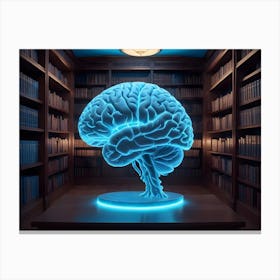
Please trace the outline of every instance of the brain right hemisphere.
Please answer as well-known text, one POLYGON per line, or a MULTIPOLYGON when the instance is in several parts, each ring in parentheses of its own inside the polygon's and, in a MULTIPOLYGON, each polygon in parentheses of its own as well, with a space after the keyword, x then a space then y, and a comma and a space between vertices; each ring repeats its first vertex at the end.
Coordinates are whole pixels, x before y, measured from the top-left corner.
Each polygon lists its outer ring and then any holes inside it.
POLYGON ((190 119, 182 105, 167 91, 155 85, 141 82, 133 82, 119 84, 104 91, 92 100, 85 108, 80 117, 78 129, 81 137, 87 144, 97 147, 103 147, 102 154, 107 163, 113 166, 125 166, 132 163, 140 158, 145 154, 149 154, 151 156, 154 166, 160 175, 165 175, 169 173, 182 162, 183 156, 183 150, 188 150, 192 146, 193 140, 193 133, 192 124, 190 119))

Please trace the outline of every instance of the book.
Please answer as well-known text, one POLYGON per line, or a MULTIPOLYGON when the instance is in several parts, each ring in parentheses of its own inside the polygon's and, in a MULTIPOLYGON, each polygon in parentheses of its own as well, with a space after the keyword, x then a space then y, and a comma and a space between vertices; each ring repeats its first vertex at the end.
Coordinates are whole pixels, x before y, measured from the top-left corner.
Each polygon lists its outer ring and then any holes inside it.
POLYGON ((49 96, 48 101, 50 106, 54 107, 54 108, 62 110, 66 112, 69 112, 69 101, 64 99, 55 92, 53 92, 49 91, 49 96))
POLYGON ((28 97, 35 99, 38 99, 39 97, 39 82, 26 75, 22 72, 20 72, 20 95, 28 97))
POLYGON ((232 152, 233 146, 233 139, 231 138, 223 138, 219 137, 221 138, 215 139, 216 138, 211 139, 211 151, 215 152, 230 153, 232 152))
POLYGON ((259 125, 261 124, 261 107, 259 106, 257 106, 252 108, 243 110, 240 111, 240 119, 239 123, 240 127, 244 127, 248 126, 259 125))
POLYGON ((20 127, 37 128, 38 128, 39 124, 39 117, 38 110, 22 105, 20 105, 20 127))
POLYGON ((238 154, 240 155, 252 157, 259 159, 260 159, 261 155, 261 135, 244 135, 246 136, 239 137, 238 140, 238 154))
POLYGON ((20 177, 20 197, 21 205, 26 205, 27 203, 37 199, 40 197, 39 188, 39 176, 37 175, 23 175, 21 176, 20 177))
POLYGON ((223 191, 231 195, 232 191, 232 181, 230 177, 224 174, 222 174, 216 171, 213 171, 211 174, 212 180, 212 184, 217 186, 223 191))
POLYGON ((65 152, 68 152, 69 148, 69 140, 67 138, 51 137, 52 138, 48 138, 48 154, 53 154, 65 152))
POLYGON ((211 158, 212 168, 218 169, 220 171, 230 176, 231 176, 232 172, 232 159, 226 157, 220 156, 216 156, 212 155, 211 158))
POLYGON ((39 141, 35 140, 20 140, 20 164, 22 165, 35 163, 39 161, 39 141))
POLYGON ((220 67, 211 77, 211 85, 213 85, 225 76, 231 71, 232 71, 233 67, 233 62, 234 61, 230 60, 229 61, 220 67))

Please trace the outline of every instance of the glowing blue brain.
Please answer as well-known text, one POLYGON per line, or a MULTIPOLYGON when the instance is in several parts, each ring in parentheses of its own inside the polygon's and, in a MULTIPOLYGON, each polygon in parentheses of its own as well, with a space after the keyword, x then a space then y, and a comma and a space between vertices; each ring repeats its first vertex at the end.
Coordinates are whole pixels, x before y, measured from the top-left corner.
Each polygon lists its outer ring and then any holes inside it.
POLYGON ((193 130, 191 120, 184 108, 169 92, 161 88, 156 85, 142 82, 129 82, 119 84, 105 90, 89 102, 80 116, 78 124, 79 133, 83 141, 91 146, 98 147, 103 147, 102 152, 104 158, 109 165, 116 167, 122 167, 131 164, 140 177, 146 185, 146 189, 143 195, 147 197, 166 197, 159 177, 171 173, 177 166, 181 164, 184 155, 183 150, 189 150, 193 143, 193 130))

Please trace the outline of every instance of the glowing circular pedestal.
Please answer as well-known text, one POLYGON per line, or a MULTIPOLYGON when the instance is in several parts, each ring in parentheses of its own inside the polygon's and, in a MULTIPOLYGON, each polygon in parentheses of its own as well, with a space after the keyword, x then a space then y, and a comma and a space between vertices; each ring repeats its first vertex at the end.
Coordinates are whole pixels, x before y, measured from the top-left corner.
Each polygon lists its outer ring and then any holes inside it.
POLYGON ((125 191, 121 192, 117 192, 105 193, 98 196, 97 201, 97 205, 101 207, 113 209, 126 210, 162 210, 166 209, 179 207, 183 205, 184 201, 183 195, 177 193, 169 192, 164 192, 167 194, 167 198, 147 198, 140 195, 143 192, 137 191, 125 191))

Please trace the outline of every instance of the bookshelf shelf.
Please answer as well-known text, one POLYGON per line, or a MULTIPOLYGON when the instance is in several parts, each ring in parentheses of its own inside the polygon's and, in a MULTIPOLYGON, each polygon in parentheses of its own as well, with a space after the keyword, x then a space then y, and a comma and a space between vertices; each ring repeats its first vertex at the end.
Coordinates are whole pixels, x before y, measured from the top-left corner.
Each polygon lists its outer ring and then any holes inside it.
POLYGON ((43 133, 44 131, 44 129, 40 128, 24 127, 20 127, 20 129, 22 132, 26 132, 39 133, 43 133))
POLYGON ((44 75, 45 73, 45 69, 41 65, 31 58, 26 56, 22 54, 20 56, 20 64, 21 70, 30 74, 34 77, 38 77, 44 75))
POLYGON ((227 50, 223 50, 219 53, 208 67, 207 71, 210 72, 212 72, 218 67, 230 58, 231 54, 231 50, 225 49, 227 50))
POLYGON ((251 81, 251 80, 256 78, 260 78, 261 74, 261 68, 259 68, 255 70, 249 74, 245 76, 242 80, 242 82, 247 82, 251 81))
POLYGON ((261 159, 259 158, 247 156, 241 155, 237 155, 238 158, 241 159, 250 161, 261 162, 261 159))
POLYGON ((51 177, 57 174, 59 174, 67 171, 68 170, 68 166, 67 168, 64 168, 53 172, 49 172, 48 175, 48 177, 51 177))
POLYGON ((230 71, 226 74, 219 80, 213 85, 211 87, 209 90, 211 92, 215 91, 219 91, 223 90, 228 87, 228 86, 231 82, 232 76, 232 71, 230 71))
POLYGON ((238 180, 238 182, 242 183, 246 185, 256 189, 256 190, 261 191, 260 186, 261 185, 255 184, 249 181, 239 177, 238 180))
POLYGON ((211 169, 218 172, 228 176, 231 177, 232 177, 232 174, 230 174, 221 169, 215 167, 211 167, 211 169))
POLYGON ((56 50, 50 50, 49 53, 50 61, 51 61, 61 69, 65 71, 69 71, 71 70, 71 66, 68 61, 66 61, 64 57, 56 50))
POLYGON ((29 170, 35 168, 41 167, 43 164, 43 162, 37 162, 35 163, 22 165, 20 168, 20 171, 24 171, 29 170))
POLYGON ((216 155, 220 155, 230 157, 232 157, 232 153, 226 153, 222 152, 210 151, 210 153, 216 155))
POLYGON ((55 89, 62 92, 69 92, 71 91, 70 88, 57 78, 55 75, 50 72, 48 73, 49 79, 49 83, 51 88, 55 89))
POLYGON ((61 108, 50 105, 49 104, 49 109, 65 115, 68 115, 69 113, 69 111, 64 110, 61 108))
POLYGON ((67 155, 69 155, 69 153, 67 152, 62 152, 60 153, 48 154, 48 157, 51 158, 59 157, 67 155))
POLYGON ((49 130, 47 131, 51 134, 64 134, 65 135, 71 133, 69 131, 65 131, 53 130, 49 130))
POLYGON ((228 107, 230 108, 226 108, 216 111, 209 112, 209 114, 214 116, 223 115, 227 114, 232 112, 232 107, 228 107))
POLYGON ((253 125, 241 127, 236 128, 239 130, 245 130, 256 129, 260 129, 261 127, 261 125, 260 124, 254 125, 253 125))
POLYGON ((232 129, 230 128, 228 129, 220 130, 216 130, 208 131, 209 134, 214 134, 227 133, 232 132, 232 129))
POLYGON ((240 68, 244 68, 254 61, 254 62, 259 60, 260 58, 260 50, 253 50, 249 53, 243 58, 237 62, 236 67, 239 71, 240 68))
POLYGON ((261 97, 255 97, 257 98, 253 98, 241 104, 240 103, 240 108, 252 106, 259 105, 261 101, 261 97))
POLYGON ((37 108, 43 104, 42 100, 29 97, 28 96, 20 95, 20 103, 24 105, 32 107, 36 107, 37 108))

